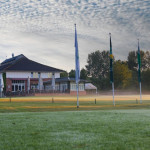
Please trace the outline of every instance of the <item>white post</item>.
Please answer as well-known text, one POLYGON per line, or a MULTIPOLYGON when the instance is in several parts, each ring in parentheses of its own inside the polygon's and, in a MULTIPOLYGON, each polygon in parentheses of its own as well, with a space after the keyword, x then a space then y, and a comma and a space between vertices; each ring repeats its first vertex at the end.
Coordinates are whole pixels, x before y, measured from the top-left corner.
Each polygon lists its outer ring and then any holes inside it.
POLYGON ((2 89, 2 85, 0 85, 0 91, 1 89, 0 93, 1 93, 0 97, 2 98, 2 91, 3 93, 2 89))
POLYGON ((114 82, 112 82, 112 87, 113 99, 113 105, 115 106, 114 93, 114 82))
POLYGON ((96 89, 96 96, 97 94, 97 87, 96 89))
POLYGON ((0 86, 0 96, 2 99, 2 79, 1 77, 0 86))
POLYGON ((28 75, 28 93, 29 95, 30 87, 30 77, 28 75))
POLYGON ((52 76, 52 89, 54 93, 55 87, 55 73, 53 73, 52 76))
POLYGON ((40 85, 41 84, 40 81, 41 83, 40 78, 41 76, 39 72, 38 74, 38 81, 39 79, 38 83, 38 87, 39 91, 41 90, 40 85))
POLYGON ((141 81, 140 83, 140 102, 142 105, 142 99, 141 86, 141 81))
POLYGON ((0 77, 0 97, 4 96, 3 95, 3 90, 4 86, 3 79, 3 74, 1 72, 0 77))
POLYGON ((77 95, 77 108, 79 108, 79 83, 78 81, 76 85, 77 95))

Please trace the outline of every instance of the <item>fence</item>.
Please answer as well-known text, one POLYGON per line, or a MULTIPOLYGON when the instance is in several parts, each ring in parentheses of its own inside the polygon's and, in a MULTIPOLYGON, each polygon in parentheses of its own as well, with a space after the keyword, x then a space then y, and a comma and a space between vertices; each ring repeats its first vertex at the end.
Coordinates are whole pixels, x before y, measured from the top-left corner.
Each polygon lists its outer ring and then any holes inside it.
POLYGON ((53 90, 40 90, 36 89, 36 90, 22 91, 13 92, 9 91, 5 93, 7 94, 4 95, 9 96, 34 96, 36 94, 53 94, 51 93, 58 94, 56 93, 60 94, 64 94, 62 93, 67 94, 69 94, 69 91, 67 90, 63 91, 53 90))

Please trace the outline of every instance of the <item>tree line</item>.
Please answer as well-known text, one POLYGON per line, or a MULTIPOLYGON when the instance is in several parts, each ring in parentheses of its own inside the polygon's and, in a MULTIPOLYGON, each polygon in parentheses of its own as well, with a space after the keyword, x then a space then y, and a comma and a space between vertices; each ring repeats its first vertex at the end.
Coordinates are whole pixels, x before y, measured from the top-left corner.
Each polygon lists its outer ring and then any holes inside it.
MULTIPOLYGON (((87 80, 92 83, 100 90, 106 90, 111 89, 110 78, 109 70, 110 64, 109 51, 100 51, 98 50, 89 54, 88 53, 87 65, 83 68, 81 69, 80 74, 80 78, 86 80, 87 80)), ((138 68, 137 51, 132 51, 128 53, 128 55, 127 60, 121 61, 123 60, 115 60, 115 56, 113 59, 113 63, 114 81, 115 89, 136 89, 138 86, 138 68)), ((141 75, 142 89, 146 90, 150 90, 150 53, 149 51, 143 52, 145 51, 140 51, 141 57, 141 75)), ((72 69, 69 73, 65 72, 61 73, 61 77, 70 77, 75 78, 75 70, 72 69)))

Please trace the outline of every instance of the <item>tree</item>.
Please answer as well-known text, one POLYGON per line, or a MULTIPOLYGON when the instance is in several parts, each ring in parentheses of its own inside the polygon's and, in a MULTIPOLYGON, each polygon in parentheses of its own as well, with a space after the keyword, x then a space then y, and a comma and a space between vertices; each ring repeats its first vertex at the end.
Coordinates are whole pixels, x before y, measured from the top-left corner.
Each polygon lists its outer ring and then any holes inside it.
POLYGON ((130 71, 126 62, 123 62, 119 60, 117 61, 115 61, 114 64, 114 79, 115 87, 121 89, 119 88, 124 88, 122 89, 129 87, 132 79, 132 72, 130 71))
POLYGON ((109 52, 107 51, 103 51, 101 52, 98 50, 88 55, 88 58, 86 67, 87 71, 87 75, 89 76, 91 80, 98 88, 99 89, 105 89, 109 87, 109 64, 110 60, 109 57, 109 52))
MULTIPOLYGON (((138 71, 137 73, 138 69, 137 54, 137 52, 135 51, 131 51, 130 53, 129 51, 128 60, 128 68, 132 71, 132 75, 131 86, 135 88, 138 86, 138 71)), ((145 52, 141 50, 140 52, 141 58, 141 75, 143 71, 143 77, 142 80, 145 80, 145 76, 144 78, 145 75, 146 77, 148 72, 145 72, 150 69, 150 52, 148 51, 145 52)))
POLYGON ((69 73, 69 77, 71 78, 75 78, 75 70, 72 69, 69 73))
POLYGON ((137 58, 136 51, 133 51, 129 52, 127 61, 128 63, 128 68, 131 70, 136 70, 137 66, 137 58))
POLYGON ((68 73, 69 72, 65 71, 61 73, 60 72, 60 76, 61 78, 68 77, 68 73))
MULTIPOLYGON (((137 71, 138 69, 137 54, 137 52, 135 51, 131 51, 130 53, 129 51, 128 58, 128 62, 127 60, 128 64, 128 67, 130 70, 137 71)), ((145 70, 150 68, 150 52, 148 51, 145 52, 141 50, 140 52, 141 60, 141 71, 145 70)))
POLYGON ((150 69, 146 69, 148 70, 143 71, 141 75, 142 85, 143 88, 149 90, 150 90, 150 69))
POLYGON ((87 71, 89 76, 96 77, 94 78, 102 77, 106 77, 109 71, 109 53, 108 51, 104 51, 100 52, 101 51, 96 51, 88 55, 88 59, 87 61, 88 65, 86 65, 87 71))
POLYGON ((150 52, 148 51, 147 50, 144 54, 144 58, 145 62, 143 65, 144 65, 144 70, 149 70, 150 68, 150 52))
POLYGON ((83 68, 82 68, 80 72, 80 79, 82 79, 87 80, 87 70, 83 68))

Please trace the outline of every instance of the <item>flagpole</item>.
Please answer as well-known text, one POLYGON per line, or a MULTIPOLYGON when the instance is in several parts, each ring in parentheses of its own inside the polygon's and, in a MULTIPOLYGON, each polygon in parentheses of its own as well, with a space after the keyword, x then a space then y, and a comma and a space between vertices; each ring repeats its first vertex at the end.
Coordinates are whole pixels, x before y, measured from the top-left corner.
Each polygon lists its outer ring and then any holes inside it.
POLYGON ((79 83, 77 83, 77 108, 79 108, 79 83))
POLYGON ((112 82, 112 86, 113 98, 113 105, 115 106, 114 93, 114 82, 112 82))
POLYGON ((141 85, 141 81, 140 83, 140 102, 142 105, 142 98, 141 85))
POLYGON ((138 54, 137 52, 138 58, 138 77, 140 90, 140 104, 142 104, 142 98, 141 85, 141 70, 140 72, 141 64, 140 51, 139 40, 138 38, 138 54))
POLYGON ((77 108, 79 108, 79 86, 80 74, 79 59, 78 44, 77 37, 76 24, 75 25, 75 68, 76 74, 75 72, 76 78, 76 84, 77 98, 77 108))
POLYGON ((109 33, 110 39, 110 81, 112 84, 112 88, 113 102, 114 107, 115 106, 114 93, 114 85, 113 72, 113 60, 112 47, 111 37, 111 33, 109 33))

